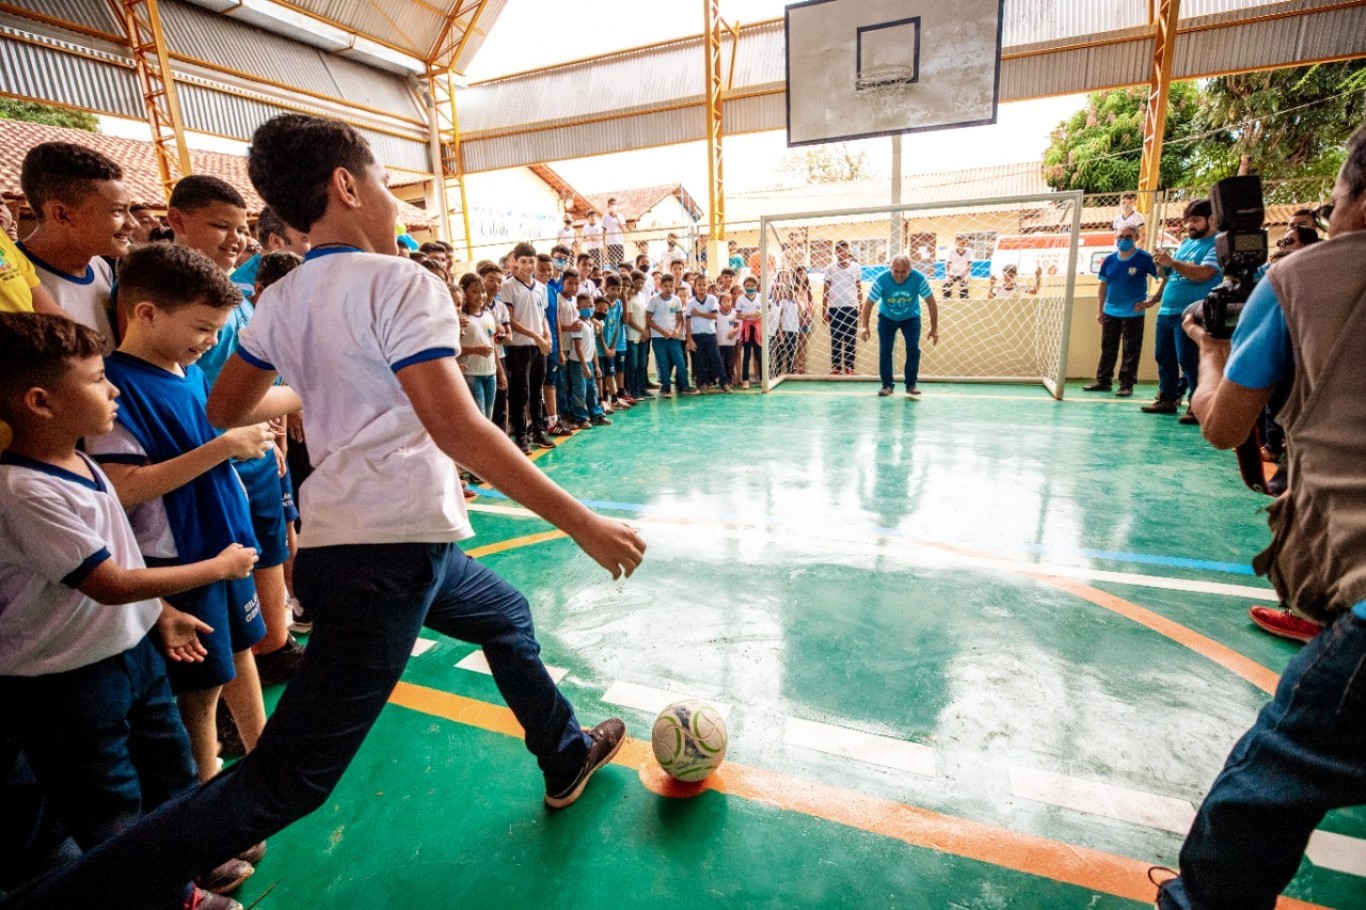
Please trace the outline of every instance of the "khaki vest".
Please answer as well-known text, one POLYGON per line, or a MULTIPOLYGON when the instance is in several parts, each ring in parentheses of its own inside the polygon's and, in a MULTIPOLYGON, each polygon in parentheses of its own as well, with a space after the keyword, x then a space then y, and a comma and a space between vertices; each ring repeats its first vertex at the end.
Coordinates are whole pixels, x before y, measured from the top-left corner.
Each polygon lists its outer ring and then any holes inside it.
POLYGON ((1268 509, 1273 543, 1253 564, 1259 574, 1267 574, 1281 597, 1298 612, 1320 621, 1329 621, 1366 597, 1366 231, 1355 231, 1300 251, 1267 272, 1285 313, 1294 359, 1294 384, 1277 419, 1286 431, 1289 490, 1268 509))

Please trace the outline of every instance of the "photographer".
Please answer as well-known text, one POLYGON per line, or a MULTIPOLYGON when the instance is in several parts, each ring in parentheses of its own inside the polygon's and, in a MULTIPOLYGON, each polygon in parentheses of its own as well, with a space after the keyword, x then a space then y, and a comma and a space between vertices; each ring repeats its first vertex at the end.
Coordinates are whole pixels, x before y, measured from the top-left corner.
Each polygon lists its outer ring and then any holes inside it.
POLYGON ((1318 211, 1332 238, 1273 266, 1251 295, 1231 342, 1212 338, 1188 316, 1187 329, 1200 348, 1201 382, 1193 404, 1207 439, 1219 449, 1240 445, 1279 384, 1292 382, 1281 416, 1287 434, 1289 489, 1269 510, 1274 542, 1253 564, 1268 574, 1282 599, 1329 626, 1289 663, 1274 698, 1236 746, 1202 806, 1180 854, 1181 875, 1159 887, 1158 906, 1164 910, 1269 910, 1296 872, 1310 835, 1329 809, 1366 803, 1366 130, 1353 135, 1329 205, 1318 211))

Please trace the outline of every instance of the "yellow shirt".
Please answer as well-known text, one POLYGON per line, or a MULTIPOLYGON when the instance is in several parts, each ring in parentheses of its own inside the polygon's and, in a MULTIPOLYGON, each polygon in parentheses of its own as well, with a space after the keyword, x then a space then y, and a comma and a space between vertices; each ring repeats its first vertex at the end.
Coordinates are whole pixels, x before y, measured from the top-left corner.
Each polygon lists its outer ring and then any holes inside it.
POLYGON ((31 289, 38 286, 40 282, 33 265, 6 234, 0 231, 0 312, 34 312, 33 299, 31 289))

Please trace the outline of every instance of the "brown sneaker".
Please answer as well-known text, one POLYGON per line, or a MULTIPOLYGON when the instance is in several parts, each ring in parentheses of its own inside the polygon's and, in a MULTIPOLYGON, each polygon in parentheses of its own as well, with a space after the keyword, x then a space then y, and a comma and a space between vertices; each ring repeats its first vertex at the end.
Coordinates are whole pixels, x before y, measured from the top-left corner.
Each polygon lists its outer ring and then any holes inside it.
POLYGON ((231 898, 202 890, 193 886, 191 895, 187 898, 184 904, 184 910, 243 910, 242 905, 231 898))
POLYGON ((236 858, 254 866, 260 863, 266 854, 267 850, 267 845, 266 841, 262 841, 240 853, 236 858))
POLYGON ((626 730, 624 722, 619 718, 611 718, 586 731, 592 741, 585 764, 573 781, 557 793, 546 792, 544 799, 545 804, 551 808, 560 809, 567 807, 578 799, 592 775, 611 760, 620 749, 625 739, 626 730))
POLYGON ((1140 409, 1143 413, 1160 414, 1175 414, 1178 409, 1178 405, 1176 401, 1171 401, 1163 399, 1159 396, 1154 402, 1148 405, 1144 405, 1140 409))

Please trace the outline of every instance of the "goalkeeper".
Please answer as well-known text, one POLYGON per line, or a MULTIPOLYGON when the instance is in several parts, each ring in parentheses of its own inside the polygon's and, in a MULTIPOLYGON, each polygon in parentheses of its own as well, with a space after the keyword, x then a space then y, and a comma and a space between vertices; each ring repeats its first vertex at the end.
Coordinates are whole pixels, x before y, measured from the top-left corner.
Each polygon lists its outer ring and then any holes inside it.
POLYGON ((880 397, 887 397, 894 393, 893 356, 897 332, 903 336, 906 349, 904 372, 906 394, 910 397, 919 397, 918 378, 920 356, 921 314, 921 300, 926 303, 930 318, 929 340, 935 345, 938 340, 938 312, 932 289, 924 275, 912 269, 910 257, 902 253, 892 259, 889 270, 879 275, 873 282, 860 314, 860 333, 863 340, 870 339, 870 318, 874 303, 878 304, 879 365, 881 382, 880 397))

